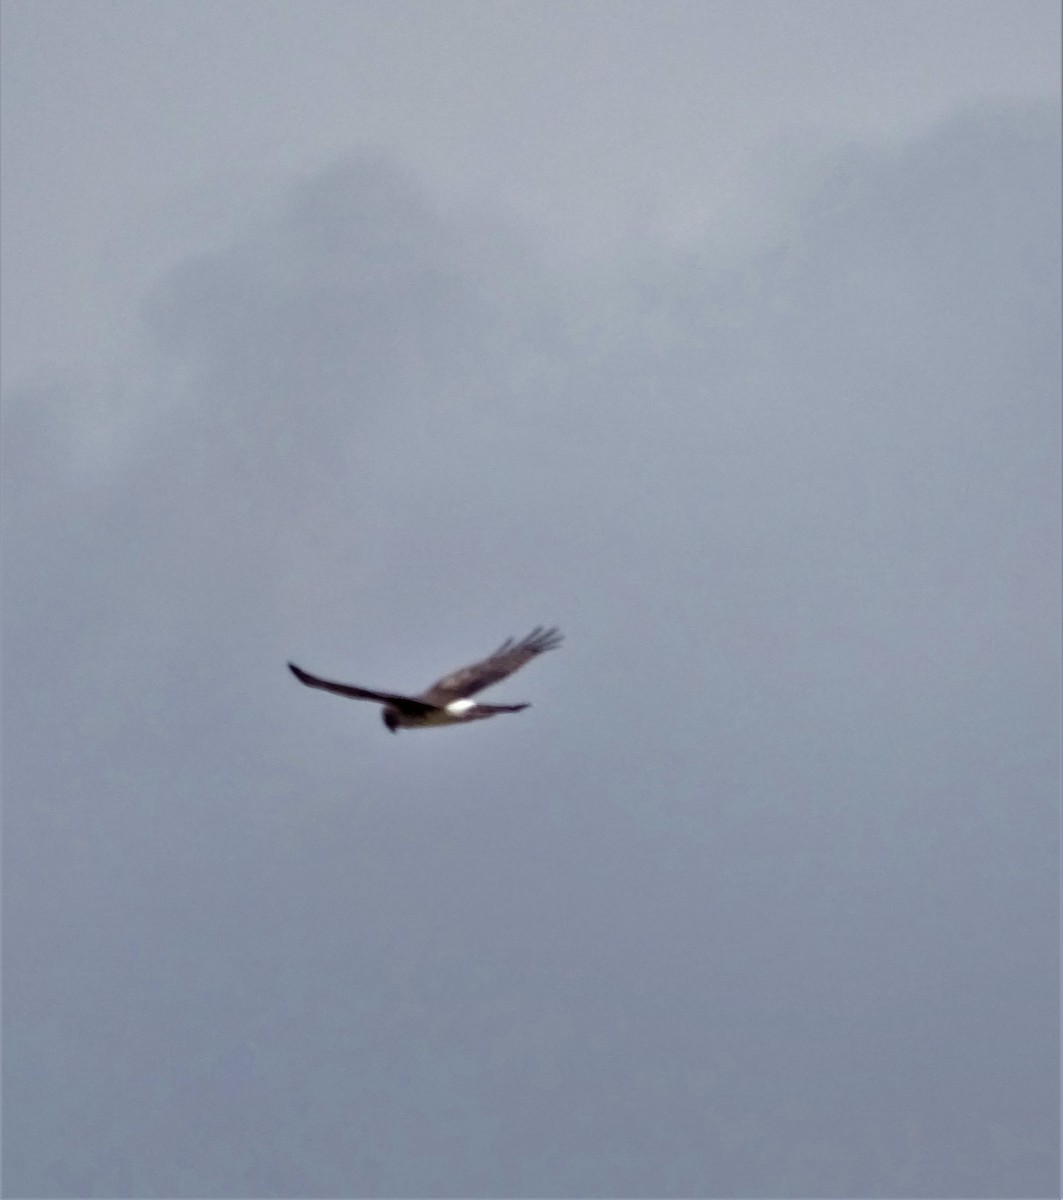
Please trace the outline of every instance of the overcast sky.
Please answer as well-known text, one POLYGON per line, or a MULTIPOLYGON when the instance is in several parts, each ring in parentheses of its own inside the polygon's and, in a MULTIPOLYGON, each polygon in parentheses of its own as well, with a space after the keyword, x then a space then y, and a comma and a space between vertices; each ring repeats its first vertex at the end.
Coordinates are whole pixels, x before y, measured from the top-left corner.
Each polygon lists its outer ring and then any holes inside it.
POLYGON ((52 3, 3 3, 4 929, 4 1195, 14 1197, 1046 1197, 1059 1195, 1060 152, 1059 5, 1028 0, 903 3, 52 3), (539 623, 561 625, 567 641, 489 694, 529 710, 457 730, 388 734, 374 707, 299 688, 284 661, 371 687, 412 691, 539 623))

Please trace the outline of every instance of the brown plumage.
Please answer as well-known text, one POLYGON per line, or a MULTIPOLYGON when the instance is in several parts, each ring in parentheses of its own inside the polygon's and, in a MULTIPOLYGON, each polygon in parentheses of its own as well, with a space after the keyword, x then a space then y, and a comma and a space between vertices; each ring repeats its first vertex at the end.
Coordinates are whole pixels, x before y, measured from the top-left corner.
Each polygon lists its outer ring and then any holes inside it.
POLYGON ((538 627, 518 642, 508 638, 491 656, 444 677, 416 697, 377 691, 331 681, 312 675, 290 662, 288 666, 297 679, 305 685, 352 698, 374 701, 383 704, 382 718, 392 733, 400 727, 421 728, 461 723, 524 709, 529 704, 501 705, 478 704, 469 698, 511 674, 540 654, 561 645, 562 637, 556 628, 538 627))

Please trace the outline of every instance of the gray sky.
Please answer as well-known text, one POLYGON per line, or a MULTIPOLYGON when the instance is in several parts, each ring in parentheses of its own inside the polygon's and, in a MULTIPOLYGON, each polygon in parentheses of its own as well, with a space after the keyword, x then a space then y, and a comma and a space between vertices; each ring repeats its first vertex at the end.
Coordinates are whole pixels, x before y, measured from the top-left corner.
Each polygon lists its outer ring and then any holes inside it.
POLYGON ((3 7, 5 929, 5 1196, 387 1196, 1038 1197, 1058 1194, 1060 161, 1058 11, 1056 4, 68 4, 7 2, 3 7), (533 708, 467 729, 389 736, 373 708, 298 688, 283 661, 371 686, 411 690, 538 623, 561 624, 568 641, 493 693, 533 708))

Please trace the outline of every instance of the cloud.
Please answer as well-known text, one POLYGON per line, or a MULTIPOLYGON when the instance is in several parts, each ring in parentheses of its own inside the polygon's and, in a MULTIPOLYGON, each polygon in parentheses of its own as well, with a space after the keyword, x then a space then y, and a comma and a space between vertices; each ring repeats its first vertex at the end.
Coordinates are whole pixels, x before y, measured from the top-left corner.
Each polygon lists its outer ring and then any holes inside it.
POLYGON ((853 147, 823 164, 821 185, 781 222, 773 245, 737 261, 649 245, 621 249, 607 268, 548 266, 517 227, 445 206, 386 156, 365 155, 301 182, 270 217, 162 279, 145 307, 145 421, 129 455, 87 488, 65 469, 51 394, 17 407, 10 433, 7 650, 8 914, 8 1191, 74 1194, 973 1194, 1043 1194, 1056 1160, 1056 904, 1059 292, 1058 119, 1040 109, 984 109, 894 148, 853 147), (567 645, 506 685, 534 708, 506 725, 387 739, 371 711, 291 686, 286 657, 375 686, 414 687, 541 620, 565 627, 567 645))

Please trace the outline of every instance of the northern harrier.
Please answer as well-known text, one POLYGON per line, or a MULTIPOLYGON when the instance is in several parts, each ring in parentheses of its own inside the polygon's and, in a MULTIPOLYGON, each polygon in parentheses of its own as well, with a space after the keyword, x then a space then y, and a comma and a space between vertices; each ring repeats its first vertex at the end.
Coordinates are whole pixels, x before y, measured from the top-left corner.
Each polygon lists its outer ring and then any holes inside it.
POLYGON ((424 692, 412 697, 376 691, 326 680, 312 675, 290 662, 288 666, 297 679, 305 685, 353 698, 374 701, 383 704, 382 719, 392 733, 399 728, 421 728, 463 723, 525 709, 529 704, 493 705, 476 703, 470 697, 510 675, 538 655, 560 645, 562 637, 556 628, 546 629, 538 627, 518 643, 509 638, 488 658, 459 670, 439 680, 424 692))

